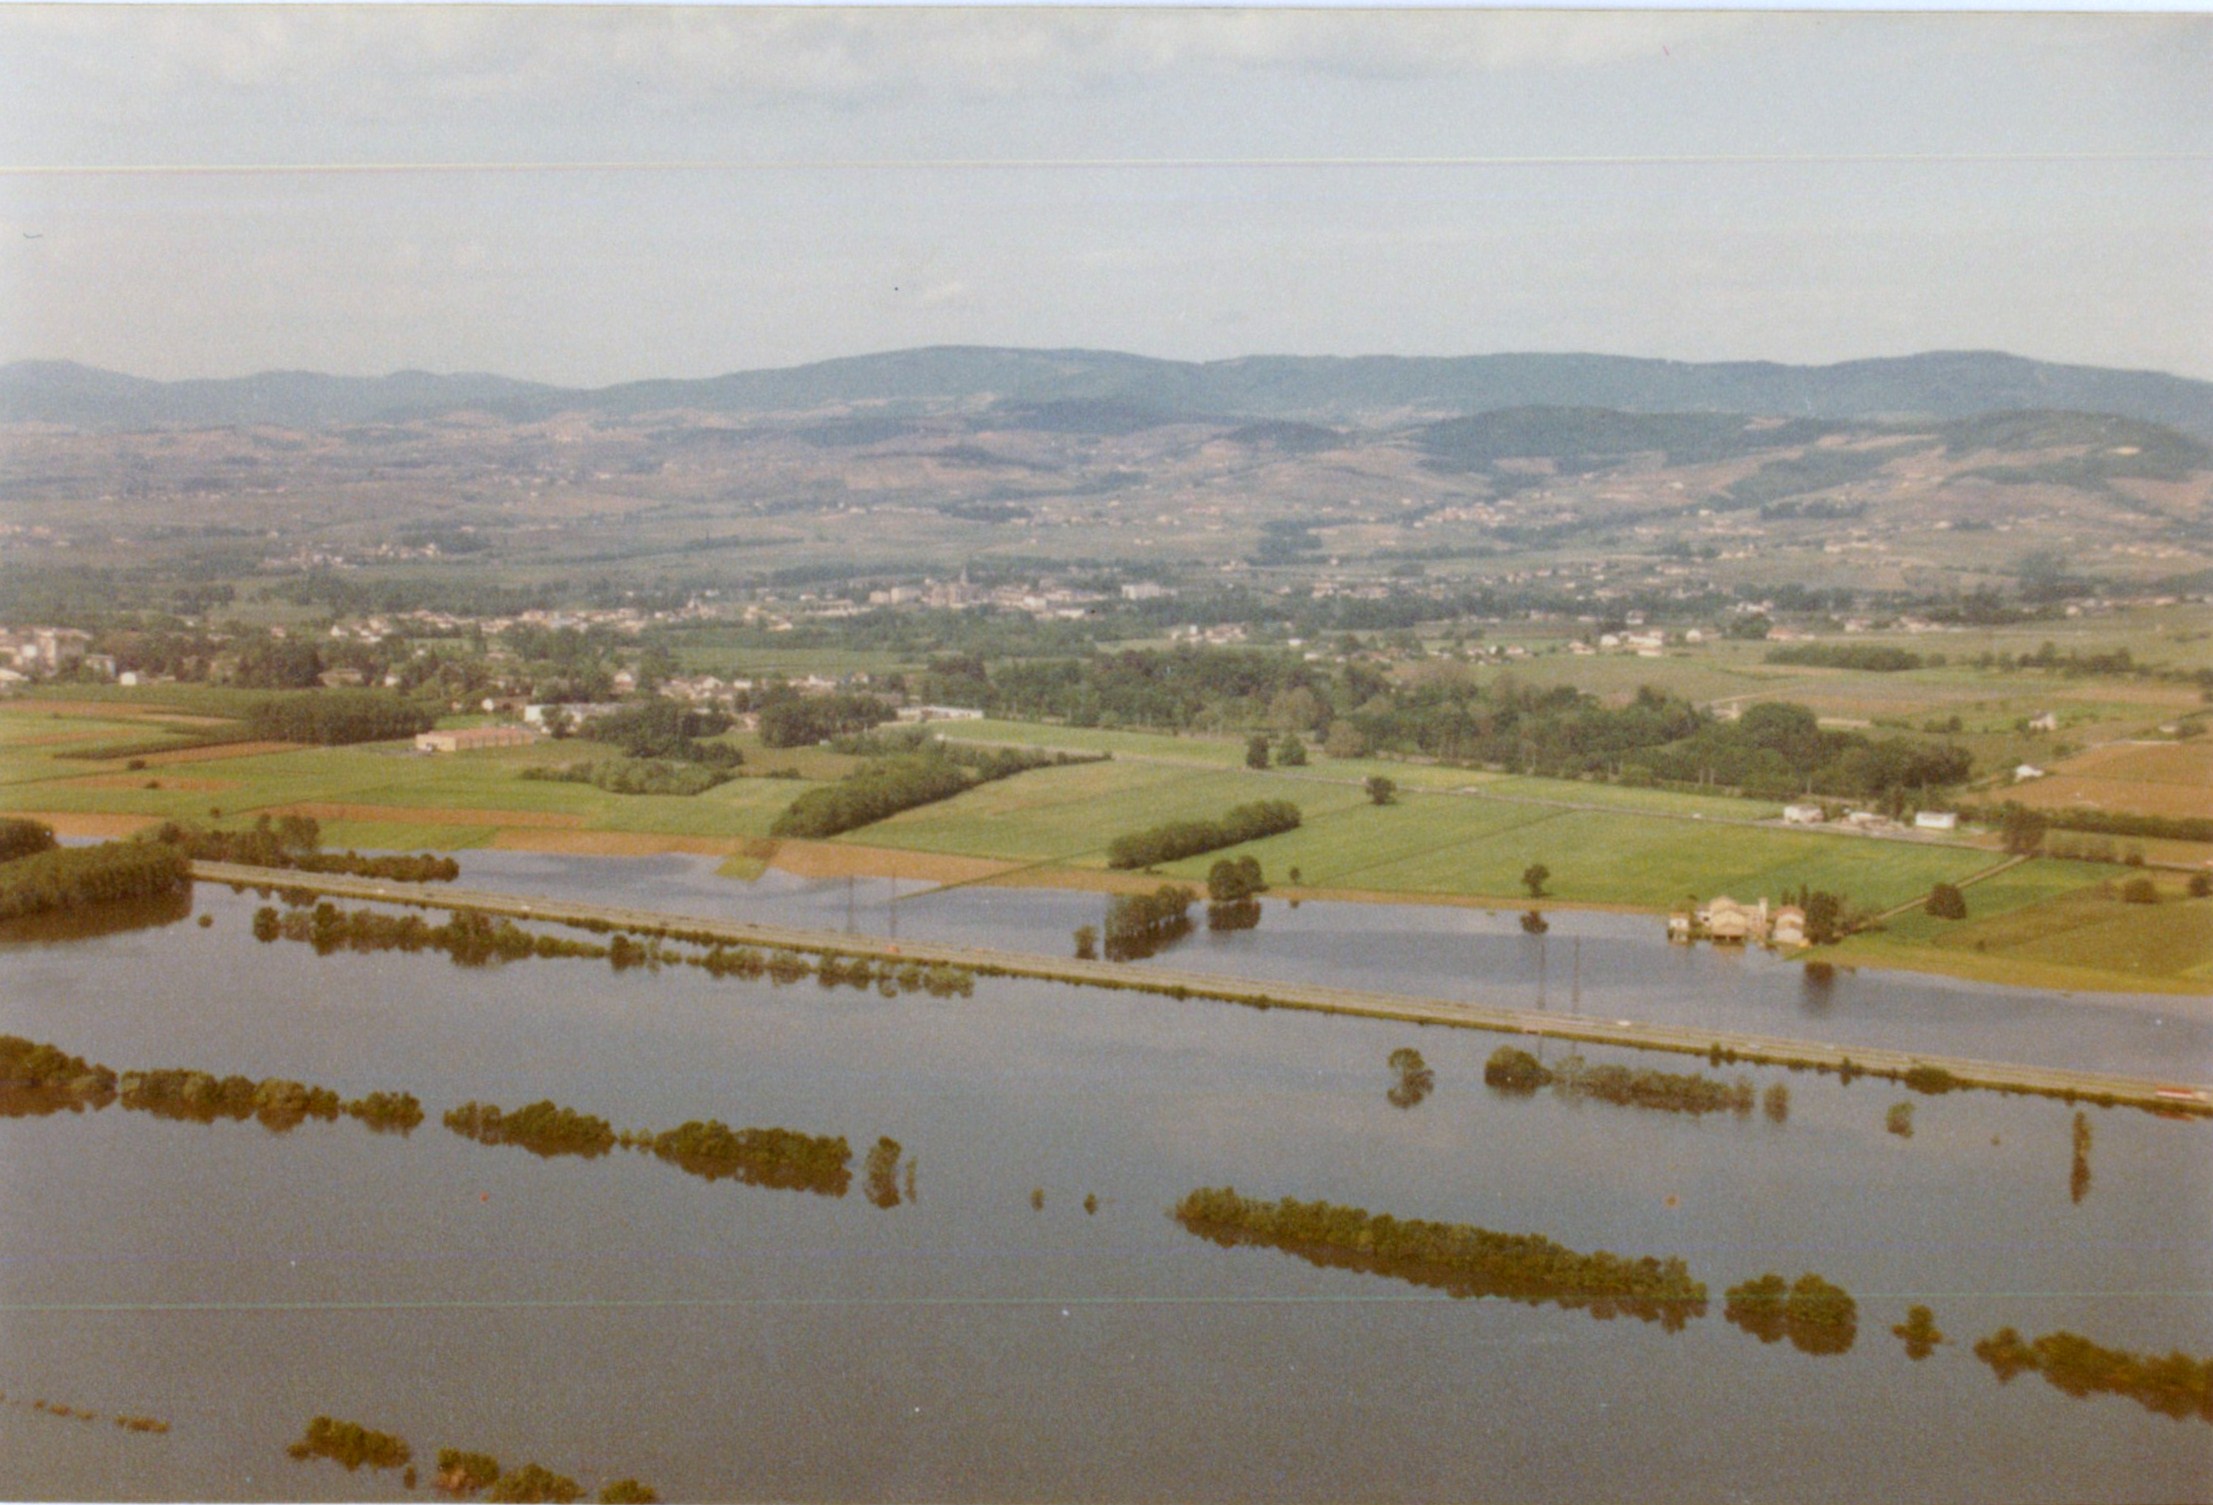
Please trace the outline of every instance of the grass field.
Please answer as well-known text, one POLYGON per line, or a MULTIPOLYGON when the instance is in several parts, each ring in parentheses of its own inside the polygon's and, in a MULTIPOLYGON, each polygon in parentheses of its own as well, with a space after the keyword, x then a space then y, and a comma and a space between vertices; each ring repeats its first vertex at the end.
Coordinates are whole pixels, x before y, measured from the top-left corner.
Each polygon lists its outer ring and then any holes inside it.
POLYGON ((2185 898, 2180 883, 2162 879, 2162 902, 2152 905, 2123 903, 2112 867, 2039 861, 2014 870, 1967 890, 1969 919, 1947 923, 1918 915, 1898 917, 1883 933, 1854 938, 1838 951, 1840 961, 1927 967, 1991 981, 2050 987, 2111 990, 2145 989, 2198 993, 2213 991, 2213 901, 2185 898))
MULTIPOLYGON (((1533 863, 1549 867, 1548 896, 1562 901, 1664 908, 1725 893, 1740 898, 1775 897, 1802 884, 1844 894, 1856 903, 1882 907, 1911 900, 1937 881, 1952 881, 1990 865, 1988 854, 1966 849, 1737 826, 1705 825, 1629 812, 1560 811, 1463 796, 1413 794, 1388 807, 1359 806, 1241 850, 1259 858, 1272 881, 1284 881, 1295 864, 1305 885, 1431 895, 1462 894, 1507 899, 1526 898, 1520 875, 1533 863)), ((1212 857, 1177 865, 1181 876, 1202 877, 1212 857)))
POLYGON ((2051 768, 2049 776, 2009 789, 2008 796, 2032 807, 2054 811, 2083 810, 2186 817, 2213 814, 2213 740, 2201 737, 2179 742, 2128 742, 2107 744, 2086 751, 2051 768))
POLYGON ((1172 820, 1218 816, 1231 807, 1263 798, 1289 798, 1309 820, 1365 801, 1357 787, 1298 782, 1250 771, 1116 761, 1037 770, 994 782, 945 802, 912 810, 852 834, 853 843, 1092 867, 1104 867, 1106 846, 1114 837, 1172 820))

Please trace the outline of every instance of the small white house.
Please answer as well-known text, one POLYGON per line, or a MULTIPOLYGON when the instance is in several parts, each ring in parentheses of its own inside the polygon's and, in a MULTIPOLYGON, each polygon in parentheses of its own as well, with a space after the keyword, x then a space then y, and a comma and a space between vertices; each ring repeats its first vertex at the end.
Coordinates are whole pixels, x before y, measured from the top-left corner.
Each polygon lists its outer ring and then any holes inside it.
POLYGON ((1956 830, 1958 825, 1958 816, 1956 812, 1924 810, 1916 813, 1913 824, 1915 829, 1920 830, 1951 832, 1956 830))
POLYGON ((1798 825, 1815 825, 1825 823, 1826 813, 1822 805, 1800 803, 1785 805, 1783 812, 1783 818, 1786 823, 1798 825))
POLYGON ((2046 771, 2032 764, 2017 765, 2013 773, 2013 779, 2015 783, 2025 782, 2044 777, 2046 771))

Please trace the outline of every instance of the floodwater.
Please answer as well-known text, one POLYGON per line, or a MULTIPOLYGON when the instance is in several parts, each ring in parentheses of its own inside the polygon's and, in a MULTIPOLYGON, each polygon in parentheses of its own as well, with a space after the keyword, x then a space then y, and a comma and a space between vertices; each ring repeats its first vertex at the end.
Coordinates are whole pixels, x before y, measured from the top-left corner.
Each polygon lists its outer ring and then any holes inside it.
MULTIPOLYGON (((1494 1095, 1480 1080, 1497 1036, 999 979, 949 1000, 539 960, 465 970, 436 955, 329 955, 248 936, 255 897, 200 885, 192 922, 0 946, 0 1027, 118 1067, 179 1066, 418 1094, 431 1117, 406 1138, 338 1124, 179 1123, 115 1108, 0 1123, 0 1498, 366 1498, 402 1494, 397 1475, 289 1460, 284 1448, 318 1412, 403 1435, 424 1464, 444 1445, 537 1461, 593 1487, 634 1474, 671 1499, 2164 1500, 2213 1498, 2213 1427, 2109 1395, 2069 1396, 2031 1372, 2002 1385, 1968 1349, 1997 1328, 2075 1332, 2109 1348, 2213 1357, 2213 1126, 2093 1108, 2089 1189, 2071 1194, 2073 1109, 1977 1092, 1917 1098, 1911 1139, 1884 1132, 1896 1086, 1759 1069, 1793 1094, 1787 1122, 1494 1095), (1684 1329, 1477 1298, 1193 1237, 1166 1215, 1187 1190, 1221 1185, 1546 1236, 1577 1250, 1682 1256, 1713 1299, 1684 1329), (437 1117, 468 1098, 513 1107, 543 1096, 639 1129, 702 1118, 847 1136, 858 1155, 886 1134, 914 1161, 914 1200, 898 1204, 700 1180, 644 1155, 549 1159, 452 1135, 437 1117), (1857 1341, 1841 1356, 1764 1344, 1721 1318, 1723 1288, 1766 1271, 1820 1273, 1858 1298, 1857 1341), (1916 1363, 1887 1329, 1923 1303, 1952 1340, 1916 1363), (1418 1107, 1392 1105, 1397 1047, 1420 1049, 1438 1085, 1418 1107), (26 1408, 29 1399, 169 1422, 154 1436, 26 1408)), ((1782 1033, 1956 1027, 2002 1039, 2071 1027, 2089 1051, 2157 1014, 1840 974, 1815 1015, 1795 975, 1761 958, 1670 951, 1614 917, 1559 914, 1546 944, 1547 1002, 1642 1018, 1702 1007, 1782 1033)), ((1259 931, 1186 941, 1176 964, 1525 1002, 1536 973, 1510 915, 1271 904, 1259 931)), ((725 915, 843 924, 845 884, 730 885, 685 862, 622 864, 504 854, 467 860, 464 882, 725 915)), ((959 890, 900 903, 900 933, 1058 951, 1097 896, 959 890)), ((1595 1050, 1592 1057, 1681 1071, 1696 1063, 1595 1050)))
MULTIPOLYGON (((2087 995, 2004 987, 1898 971, 1809 970, 1761 948, 1670 945, 1657 917, 1574 910, 1549 910, 1550 931, 1539 938, 1521 932, 1518 913, 1445 906, 1266 900, 1258 930, 1217 934, 1201 928, 1157 958, 1175 968, 1675 1025, 2213 1083, 2213 1013, 2155 996, 2087 995)), ((463 886, 624 904, 716 918, 831 928, 1058 955, 1071 954, 1074 928, 1101 923, 1107 900, 1101 895, 1045 888, 938 887, 883 878, 804 880, 774 870, 747 884, 715 876, 713 858, 605 859, 488 851, 460 853, 463 886)))

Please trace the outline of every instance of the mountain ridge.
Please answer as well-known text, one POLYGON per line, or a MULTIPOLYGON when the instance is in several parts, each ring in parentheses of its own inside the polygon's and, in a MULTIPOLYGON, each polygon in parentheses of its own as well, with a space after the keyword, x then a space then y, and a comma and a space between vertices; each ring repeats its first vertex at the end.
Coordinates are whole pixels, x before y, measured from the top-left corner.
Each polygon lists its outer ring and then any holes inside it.
POLYGON ((1366 423, 1461 416, 1528 406, 1602 407, 1637 413, 1719 413, 1837 419, 1954 418, 2025 409, 2098 413, 2164 424, 2213 441, 2213 383, 2164 373, 2043 362, 1995 351, 1937 351, 1809 366, 1764 361, 1690 362, 1585 353, 1504 353, 1464 356, 1242 356, 1207 362, 1179 362, 1115 351, 932 345, 698 378, 654 378, 593 388, 565 387, 479 372, 400 371, 375 378, 291 370, 163 382, 64 361, 29 360, 0 365, 0 422, 39 422, 102 430, 258 425, 310 429, 417 420, 474 411, 520 421, 578 412, 623 416, 677 410, 763 415, 859 404, 1012 405, 1073 401, 1112 402, 1173 416, 1366 423))

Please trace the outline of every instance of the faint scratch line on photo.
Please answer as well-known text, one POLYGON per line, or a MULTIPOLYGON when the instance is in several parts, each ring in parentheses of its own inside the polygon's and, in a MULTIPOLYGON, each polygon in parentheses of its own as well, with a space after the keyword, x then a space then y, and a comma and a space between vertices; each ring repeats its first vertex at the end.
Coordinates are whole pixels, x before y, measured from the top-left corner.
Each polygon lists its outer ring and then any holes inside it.
POLYGON ((728 173, 813 172, 1340 168, 1779 166, 2197 163, 2213 161, 2209 152, 2004 152, 1995 153, 1842 153, 1341 157, 973 158, 527 162, 387 162, 179 164, 0 164, 0 176, 153 176, 555 173, 728 173))

